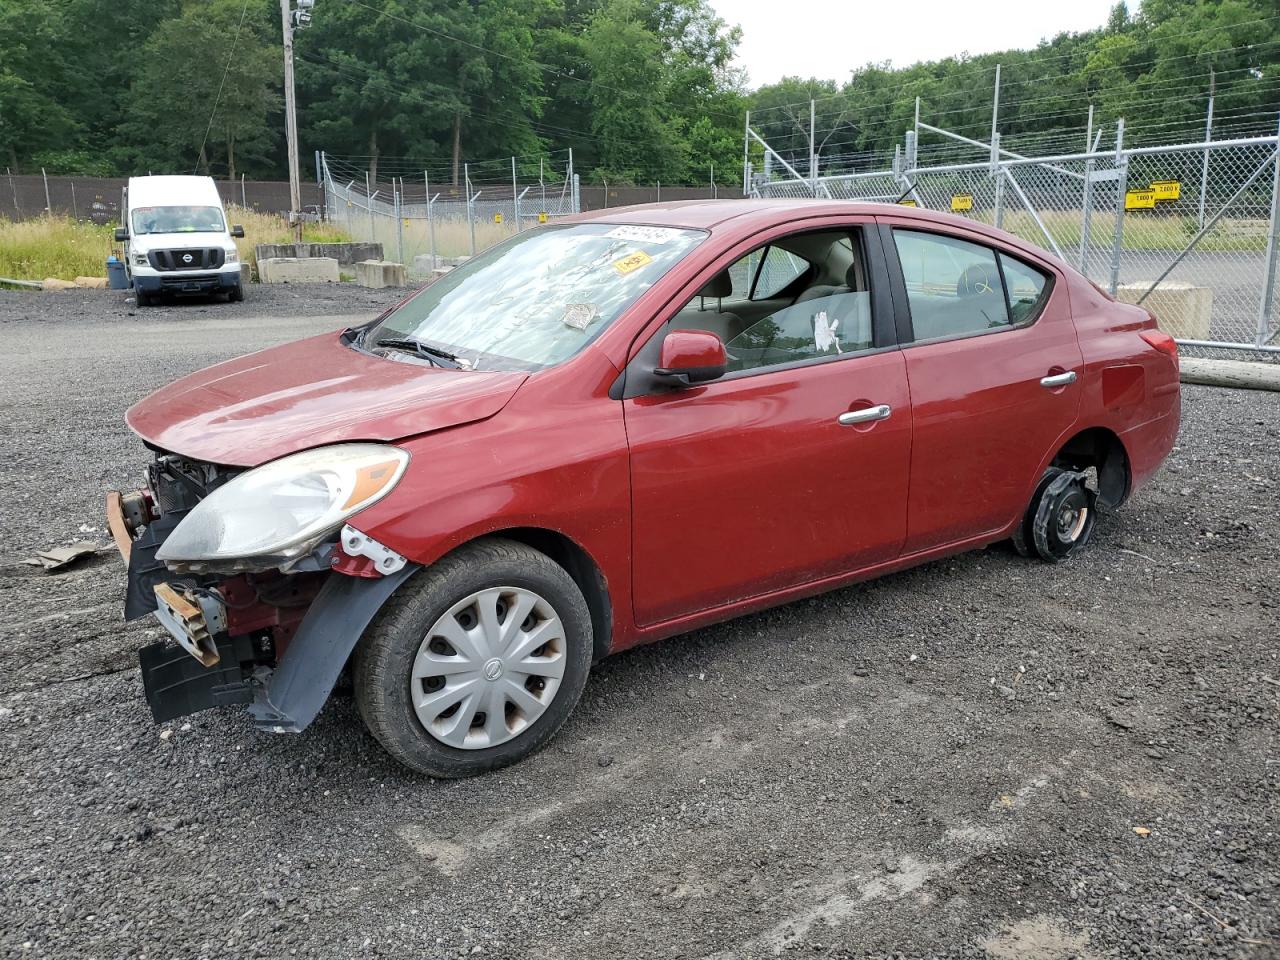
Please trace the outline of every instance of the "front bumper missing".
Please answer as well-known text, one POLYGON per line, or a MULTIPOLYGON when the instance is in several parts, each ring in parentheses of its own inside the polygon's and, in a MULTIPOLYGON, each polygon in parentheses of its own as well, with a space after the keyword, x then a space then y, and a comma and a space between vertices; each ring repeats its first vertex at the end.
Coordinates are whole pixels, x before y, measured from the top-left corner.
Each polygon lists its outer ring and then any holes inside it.
POLYGON ((201 595, 195 597, 179 592, 168 583, 157 585, 154 589, 157 603, 156 616, 178 644, 204 667, 212 667, 219 663, 220 653, 214 638, 225 630, 225 614, 220 603, 211 597, 201 595))
POLYGON ((184 650, 163 641, 151 644, 138 651, 145 694, 155 721, 161 723, 189 714, 219 706, 250 704, 254 698, 253 686, 243 677, 242 661, 251 661, 253 657, 252 643, 248 637, 217 638, 214 643, 218 659, 213 667, 205 667, 184 650))
POLYGON ((107 525, 129 572, 126 610, 129 618, 146 614, 148 606, 179 646, 161 640, 138 651, 145 694, 155 720, 161 722, 216 706, 251 703, 254 689, 245 676, 245 665, 254 663, 254 653, 251 638, 220 636, 226 629, 225 609, 214 597, 183 592, 166 582, 154 582, 165 573, 153 553, 176 520, 155 519, 136 541, 129 518, 130 509, 121 493, 113 491, 106 498, 107 525))

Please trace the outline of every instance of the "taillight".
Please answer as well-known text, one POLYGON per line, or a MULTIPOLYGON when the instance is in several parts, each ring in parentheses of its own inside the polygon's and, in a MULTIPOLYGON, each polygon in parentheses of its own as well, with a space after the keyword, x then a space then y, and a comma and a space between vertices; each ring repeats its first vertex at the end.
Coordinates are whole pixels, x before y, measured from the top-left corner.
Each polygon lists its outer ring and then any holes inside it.
POLYGON ((1178 348, 1175 339, 1165 332, 1158 330, 1146 330, 1140 332, 1141 338, 1155 349, 1167 355, 1177 364, 1178 360, 1178 348))

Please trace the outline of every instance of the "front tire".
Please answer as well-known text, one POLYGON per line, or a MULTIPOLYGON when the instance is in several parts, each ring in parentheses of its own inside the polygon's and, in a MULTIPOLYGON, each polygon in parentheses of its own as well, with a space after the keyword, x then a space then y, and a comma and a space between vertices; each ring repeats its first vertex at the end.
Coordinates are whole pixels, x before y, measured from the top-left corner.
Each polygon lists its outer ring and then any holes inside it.
POLYGON ((512 764, 542 747, 569 717, 585 685, 592 657, 592 623, 585 599, 570 574, 544 554, 516 541, 494 538, 464 546, 406 582, 380 612, 356 648, 353 680, 357 706, 368 729, 395 759, 417 772, 444 779, 471 776, 512 764))
POLYGON ((153 302, 151 295, 139 287, 135 283, 135 302, 137 307, 143 307, 150 306, 153 302))
POLYGON ((238 283, 229 290, 227 297, 228 302, 242 302, 244 299, 244 295, 242 283, 238 283))

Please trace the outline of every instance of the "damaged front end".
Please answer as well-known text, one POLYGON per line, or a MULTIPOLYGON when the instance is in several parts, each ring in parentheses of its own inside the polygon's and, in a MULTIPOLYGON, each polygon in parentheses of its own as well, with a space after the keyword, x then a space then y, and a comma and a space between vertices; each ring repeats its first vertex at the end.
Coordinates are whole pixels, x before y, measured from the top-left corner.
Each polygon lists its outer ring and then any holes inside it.
POLYGON ((409 455, 383 444, 344 444, 293 455, 252 470, 238 470, 161 452, 149 467, 146 488, 128 493, 110 492, 107 499, 108 526, 129 569, 124 612, 128 621, 153 614, 172 639, 148 645, 139 652, 144 689, 154 717, 158 722, 217 706, 246 704, 259 727, 277 732, 301 732, 319 712, 365 627, 395 588, 418 568, 345 523, 350 516, 387 494, 402 474, 409 455))

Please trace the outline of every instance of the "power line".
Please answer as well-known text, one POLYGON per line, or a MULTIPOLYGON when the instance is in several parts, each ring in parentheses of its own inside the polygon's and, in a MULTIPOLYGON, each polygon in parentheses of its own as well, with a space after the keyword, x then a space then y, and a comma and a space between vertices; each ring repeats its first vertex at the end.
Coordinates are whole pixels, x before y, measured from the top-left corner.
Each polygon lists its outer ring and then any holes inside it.
POLYGON ((233 60, 236 47, 248 6, 248 0, 244 0, 241 12, 229 54, 224 69, 207 126, 197 156, 196 163, 193 169, 193 173, 199 170, 199 158, 203 155, 205 146, 215 118, 230 67, 233 60))

